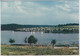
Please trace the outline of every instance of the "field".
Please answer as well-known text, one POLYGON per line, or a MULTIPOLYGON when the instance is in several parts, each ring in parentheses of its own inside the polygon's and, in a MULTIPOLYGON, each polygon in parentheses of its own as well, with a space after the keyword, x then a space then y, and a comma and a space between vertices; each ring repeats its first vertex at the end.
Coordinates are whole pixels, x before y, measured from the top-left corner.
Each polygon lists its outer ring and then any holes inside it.
POLYGON ((59 49, 51 48, 47 46, 37 46, 39 47, 35 46, 21 46, 7 45, 1 45, 1 54, 4 55, 78 55, 79 53, 78 47, 77 49, 73 48, 74 49, 68 49, 70 48, 66 47, 59 49))

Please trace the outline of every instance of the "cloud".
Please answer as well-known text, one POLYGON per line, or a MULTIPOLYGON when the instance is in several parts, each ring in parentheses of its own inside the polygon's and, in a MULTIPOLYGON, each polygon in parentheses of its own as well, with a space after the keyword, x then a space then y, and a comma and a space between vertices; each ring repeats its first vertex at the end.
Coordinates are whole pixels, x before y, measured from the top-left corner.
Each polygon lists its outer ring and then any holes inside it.
POLYGON ((34 24, 55 24, 64 23, 64 22, 68 23, 71 22, 69 23, 74 22, 78 22, 79 18, 78 19, 79 16, 78 15, 79 11, 78 10, 79 6, 77 1, 63 1, 57 2, 59 1, 51 2, 48 3, 48 2, 43 3, 39 2, 27 2, 16 1, 12 2, 2 2, 2 23, 5 23, 4 19, 5 21, 5 18, 7 22, 7 19, 12 19, 14 21, 16 19, 17 19, 16 23, 21 23, 21 22, 18 21, 24 21, 22 23, 25 24, 31 24, 29 23, 34 24), (28 22, 25 21, 26 19, 27 21, 28 22))
POLYGON ((66 11, 69 12, 72 10, 70 8, 67 4, 63 6, 56 5, 56 7, 66 12, 66 11))
POLYGON ((2 2, 2 7, 5 8, 9 7, 8 6, 8 3, 4 2, 3 4, 2 2))
POLYGON ((22 9, 24 8, 20 6, 21 4, 20 0, 19 2, 15 2, 14 4, 17 10, 18 11, 22 13, 27 14, 27 12, 22 9))

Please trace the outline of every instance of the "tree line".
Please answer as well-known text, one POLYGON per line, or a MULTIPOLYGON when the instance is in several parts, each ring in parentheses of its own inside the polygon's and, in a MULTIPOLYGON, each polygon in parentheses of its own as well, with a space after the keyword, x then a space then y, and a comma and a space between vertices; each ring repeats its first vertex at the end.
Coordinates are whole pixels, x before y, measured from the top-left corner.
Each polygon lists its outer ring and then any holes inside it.
POLYGON ((12 30, 16 31, 16 29, 21 28, 28 28, 41 27, 54 27, 54 25, 26 25, 14 24, 1 24, 1 30, 12 30))
POLYGON ((79 27, 79 24, 77 23, 68 23, 70 24, 65 24, 53 25, 26 25, 14 24, 1 24, 1 30, 12 30, 16 31, 16 29, 21 28, 28 28, 41 27, 57 27, 55 26, 59 27, 63 26, 67 26, 70 25, 68 26, 73 25, 78 25, 79 27))
POLYGON ((58 27, 67 26, 78 25, 79 27, 79 24, 77 23, 69 23, 67 24, 61 24, 57 25, 58 27))

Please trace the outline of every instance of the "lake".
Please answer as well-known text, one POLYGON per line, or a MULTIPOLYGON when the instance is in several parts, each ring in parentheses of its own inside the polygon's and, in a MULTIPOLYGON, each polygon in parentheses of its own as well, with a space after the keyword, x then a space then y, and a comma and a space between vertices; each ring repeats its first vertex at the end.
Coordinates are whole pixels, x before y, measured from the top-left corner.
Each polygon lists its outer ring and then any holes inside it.
POLYGON ((15 43, 19 43, 23 44, 24 42, 25 37, 27 37, 27 39, 30 35, 34 35, 38 40, 38 43, 41 44, 50 43, 52 39, 56 39, 58 45, 59 44, 71 44, 73 42, 77 43, 78 45, 79 41, 79 34, 77 33, 65 33, 67 34, 61 33, 49 33, 35 32, 31 33, 33 32, 21 32, 7 31, 1 31, 1 44, 10 44, 9 41, 10 37, 11 38, 15 40, 15 43))

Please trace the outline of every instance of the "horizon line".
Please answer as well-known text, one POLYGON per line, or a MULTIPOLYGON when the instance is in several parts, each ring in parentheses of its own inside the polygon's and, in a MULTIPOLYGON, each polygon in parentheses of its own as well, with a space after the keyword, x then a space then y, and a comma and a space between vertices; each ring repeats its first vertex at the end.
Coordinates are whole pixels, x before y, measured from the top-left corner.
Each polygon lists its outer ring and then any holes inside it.
MULTIPOLYGON (((13 24, 24 25, 49 25, 47 24, 25 24, 13 23, 6 23, 9 24, 13 24)), ((78 23, 62 23, 60 24, 48 24, 51 25, 60 25, 71 24, 80 24, 78 23)), ((2 24, 1 23, 1 25, 2 25, 2 24)))

